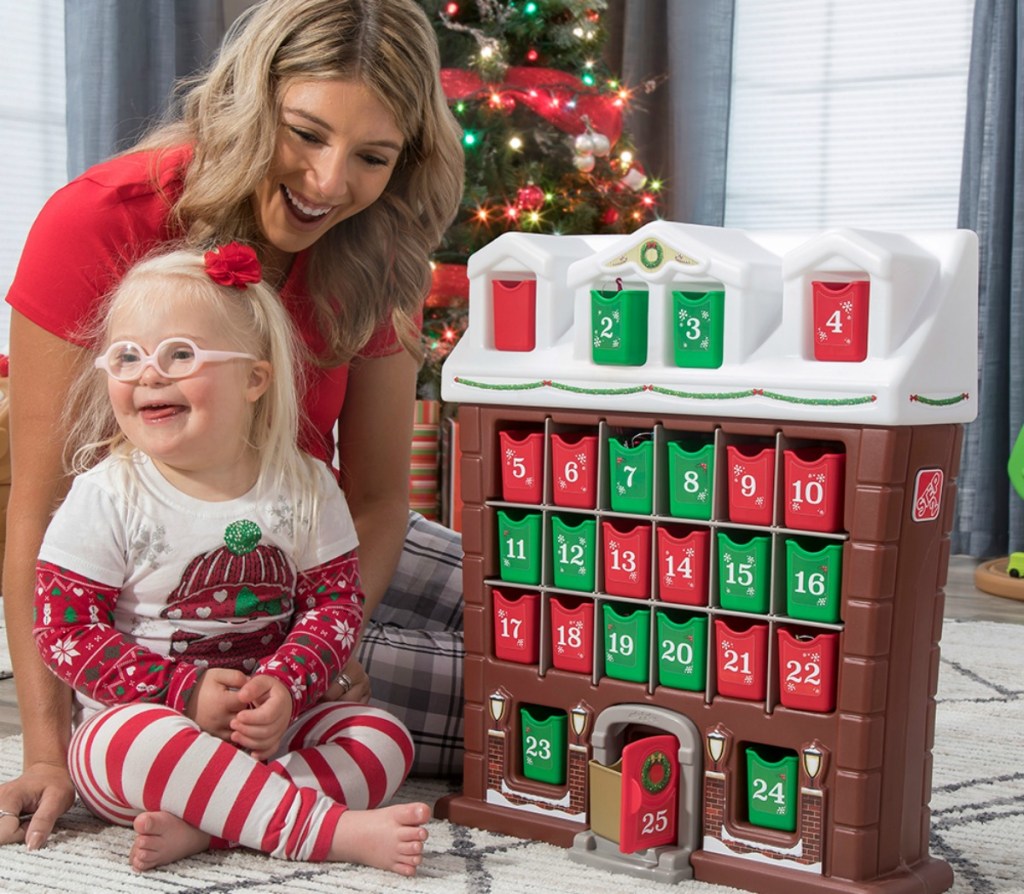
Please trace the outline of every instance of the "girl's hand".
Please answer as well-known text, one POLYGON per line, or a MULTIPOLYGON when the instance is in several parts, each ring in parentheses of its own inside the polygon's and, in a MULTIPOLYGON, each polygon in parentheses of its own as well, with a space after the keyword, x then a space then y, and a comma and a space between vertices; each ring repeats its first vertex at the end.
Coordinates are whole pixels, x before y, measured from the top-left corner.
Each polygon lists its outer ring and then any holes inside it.
POLYGON ((277 751, 283 736, 290 724, 293 703, 291 695, 284 683, 274 677, 263 675, 255 675, 236 693, 248 707, 235 715, 231 722, 231 742, 246 749, 258 760, 265 760, 273 756, 277 751))
POLYGON ((246 685, 248 678, 244 672, 225 668, 210 668, 204 671, 186 706, 185 715, 194 721, 204 731, 225 741, 231 741, 231 723, 234 717, 246 707, 246 701, 240 697, 240 689, 246 685))

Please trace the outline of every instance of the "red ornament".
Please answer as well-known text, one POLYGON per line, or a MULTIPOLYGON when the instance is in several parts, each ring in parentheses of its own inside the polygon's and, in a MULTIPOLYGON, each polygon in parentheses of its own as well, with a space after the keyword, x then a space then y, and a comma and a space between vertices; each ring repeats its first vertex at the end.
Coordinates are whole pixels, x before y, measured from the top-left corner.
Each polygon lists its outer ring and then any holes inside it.
POLYGON ((526 52, 526 60, 529 62, 535 62, 539 59, 539 54, 537 50, 532 48, 526 52))
POLYGON ((545 201, 545 195, 543 190, 539 187, 533 184, 520 188, 517 194, 517 205, 522 209, 528 211, 535 211, 540 209, 543 205, 545 201))
POLYGON ((602 223, 607 226, 612 226, 618 223, 620 216, 619 211, 615 208, 612 207, 607 209, 602 215, 601 220, 602 223))

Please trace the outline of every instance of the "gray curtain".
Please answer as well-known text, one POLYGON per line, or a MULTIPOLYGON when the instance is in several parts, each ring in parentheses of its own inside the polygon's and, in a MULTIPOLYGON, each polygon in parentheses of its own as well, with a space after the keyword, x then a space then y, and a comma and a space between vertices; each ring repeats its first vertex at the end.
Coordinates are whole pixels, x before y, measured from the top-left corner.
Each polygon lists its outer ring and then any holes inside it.
POLYGON ((663 177, 667 184, 660 216, 675 221, 721 226, 724 220, 727 136, 728 130, 734 0, 609 0, 606 22, 610 34, 605 56, 612 70, 620 74, 623 82, 634 88, 649 79, 667 78, 649 95, 638 94, 635 110, 625 122, 649 175, 663 177))
POLYGON ((146 129, 161 117, 171 99, 173 82, 205 64, 218 46, 225 29, 223 0, 65 0, 67 103, 68 175, 73 178, 91 165, 131 146, 146 129))
POLYGON ((979 418, 966 427, 952 545, 953 551, 982 558, 1024 549, 1024 503, 1010 485, 1006 466, 1010 450, 1024 422, 1024 213, 1024 101, 1021 0, 976 0, 968 90, 967 117, 958 225, 978 232, 980 247, 979 418))

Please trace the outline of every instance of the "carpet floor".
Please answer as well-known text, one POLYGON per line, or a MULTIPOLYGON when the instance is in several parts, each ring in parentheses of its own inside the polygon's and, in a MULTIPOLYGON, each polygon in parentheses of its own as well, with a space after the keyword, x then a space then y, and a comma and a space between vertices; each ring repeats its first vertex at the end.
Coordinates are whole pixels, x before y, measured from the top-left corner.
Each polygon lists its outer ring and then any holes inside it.
MULTIPOLYGON (((339 891, 451 894, 608 894, 675 891, 681 894, 721 894, 732 889, 686 881, 674 887, 618 876, 571 862, 562 849, 433 821, 424 866, 412 881, 375 870, 348 865, 287 864, 243 850, 203 854, 142 876, 130 872, 125 861, 132 837, 130 830, 108 827, 77 806, 63 820, 46 848, 30 854, 18 845, 0 849, 0 892, 66 892, 70 894, 183 894, 187 892, 335 894, 339 891)), ((950 862, 955 872, 954 894, 1024 894, 1024 860, 1019 849, 1024 838, 1024 672, 1019 626, 976 622, 947 621, 944 627, 934 754, 932 853, 950 862)), ((449 790, 444 784, 414 780, 405 784, 397 800, 435 800, 449 790)), ((20 767, 20 738, 0 739, 0 780, 14 776, 20 767)))

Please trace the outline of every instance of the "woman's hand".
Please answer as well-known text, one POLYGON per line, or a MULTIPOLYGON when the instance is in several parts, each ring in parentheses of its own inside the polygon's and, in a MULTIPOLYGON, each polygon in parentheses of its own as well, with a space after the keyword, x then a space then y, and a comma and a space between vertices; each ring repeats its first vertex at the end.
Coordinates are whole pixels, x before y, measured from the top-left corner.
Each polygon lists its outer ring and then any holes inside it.
POLYGON ((75 790, 65 765, 40 762, 26 765, 22 775, 0 786, 0 841, 0 845, 25 841, 29 850, 41 848, 45 843, 58 819, 72 806, 75 798, 75 790))
POLYGON ((258 760, 266 760, 277 752, 282 738, 290 725, 293 702, 287 686, 277 678, 258 674, 249 680, 237 693, 240 699, 249 706, 235 715, 231 722, 231 742, 247 750, 258 760))
POLYGON ((371 686, 370 679, 359 661, 353 658, 348 662, 336 681, 329 686, 322 701, 344 701, 349 702, 368 703, 371 695, 371 686))

